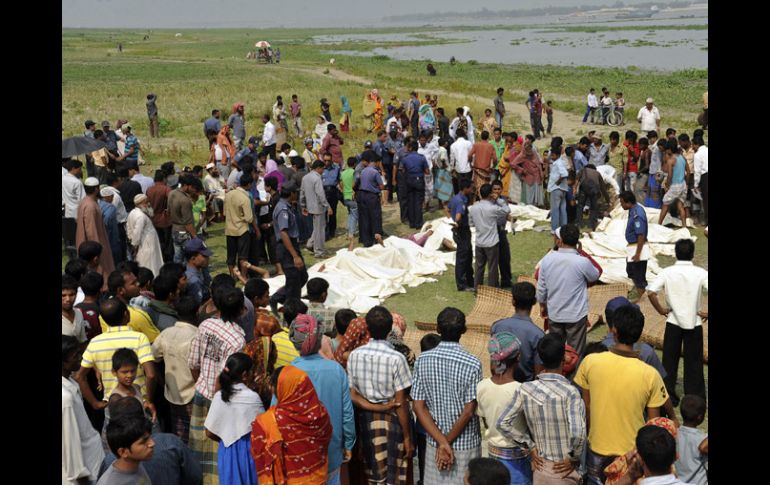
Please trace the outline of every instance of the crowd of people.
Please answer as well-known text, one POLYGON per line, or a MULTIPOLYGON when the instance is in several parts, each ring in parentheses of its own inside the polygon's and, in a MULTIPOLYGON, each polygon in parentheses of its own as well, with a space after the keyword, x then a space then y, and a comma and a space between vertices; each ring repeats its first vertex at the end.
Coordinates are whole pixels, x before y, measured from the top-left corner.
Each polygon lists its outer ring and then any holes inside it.
MULTIPOLYGON (((614 131, 607 146, 595 131, 569 147, 557 136, 541 158, 535 145, 542 131, 524 136, 504 130, 505 112, 502 88, 477 126, 468 107, 459 107, 451 123, 433 96, 423 105, 414 91, 406 108, 394 100, 387 117, 373 115, 376 139, 343 155, 344 140, 331 120, 327 99, 320 102, 323 137, 307 139, 296 149, 275 135, 290 130, 302 138, 301 106, 295 94, 287 114, 281 98, 263 118, 262 136, 247 136, 243 104, 237 103, 224 126, 216 109, 203 125, 212 153, 206 165, 180 168, 165 162, 150 178, 141 173, 139 143, 126 122, 120 122, 125 141, 104 122, 94 137, 123 143, 89 155, 85 181, 82 162, 68 158, 62 162, 63 237, 69 257, 62 279, 62 483, 420 484, 578 483, 584 475, 590 483, 707 483, 707 436, 698 429, 706 414, 701 296, 708 287, 707 271, 692 264, 695 248, 688 238, 676 243, 677 262, 647 283, 647 197, 662 202, 661 223, 670 207, 686 220, 700 202, 707 222, 707 150, 702 136, 670 133, 660 142, 653 128, 641 140, 630 130, 623 145, 614 131), (323 258, 326 241, 335 236, 339 203, 349 212, 345 231, 352 249, 356 237, 365 248, 383 242, 382 211, 395 209, 394 194, 403 223, 420 232, 434 198, 452 221, 456 254, 455 281, 458 291, 473 291, 481 284, 510 288, 515 314, 491 325, 487 356, 472 355, 460 343, 467 330, 463 311, 449 306, 437 314, 437 332, 421 339, 419 357, 405 342, 406 318, 379 305, 364 314, 325 305, 330 284, 321 277, 309 280, 302 249, 323 258), (646 291, 657 312, 667 316, 662 364, 652 348, 639 342, 645 319, 638 306, 624 298, 611 300, 604 315, 610 332, 601 343, 587 344, 588 286, 597 282, 603 269, 577 244, 585 213, 590 231, 616 201, 627 211, 628 273, 640 297, 646 291), (538 264, 536 285, 513 282, 506 222, 514 220, 509 204, 545 205, 547 192, 555 247, 538 264), (208 266, 213 253, 204 241, 208 225, 224 223, 227 271, 212 277, 208 266), (616 169, 618 190, 598 170, 605 163, 616 169), (537 303, 546 322, 545 333, 529 317, 537 303), (677 395, 677 368, 684 356, 684 396, 677 395), (284 274, 285 285, 273 293, 265 279, 284 274), (492 377, 483 378, 480 357, 491 362, 492 377), (482 438, 486 440, 489 458, 481 458, 482 438)), ((429 234, 417 233, 410 240, 421 246, 429 234)), ((535 110, 533 130, 543 128, 535 110)), ((543 102, 535 91, 528 105, 543 102)))

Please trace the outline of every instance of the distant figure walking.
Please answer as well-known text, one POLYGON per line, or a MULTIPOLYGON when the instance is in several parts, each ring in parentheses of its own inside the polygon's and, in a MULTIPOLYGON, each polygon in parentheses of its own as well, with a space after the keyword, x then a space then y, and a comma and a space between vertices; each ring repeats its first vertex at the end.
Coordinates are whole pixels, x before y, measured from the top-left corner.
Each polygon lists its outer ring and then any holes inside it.
POLYGON ((123 50, 122 43, 119 43, 118 46, 118 51, 122 53, 123 50))
POLYGON ((275 62, 276 64, 280 63, 281 53, 279 48, 277 48, 274 55, 275 57, 275 62))
POLYGON ((429 63, 426 68, 430 76, 435 76, 436 74, 436 70, 432 64, 433 63, 429 63))
POLYGON ((455 65, 456 64, 456 60, 454 56, 453 55, 450 59, 450 63, 451 65, 455 65))
POLYGON ((158 109, 156 104, 157 100, 157 95, 151 93, 146 96, 147 100, 146 103, 147 113, 149 121, 150 135, 155 138, 159 137, 159 132, 158 109))

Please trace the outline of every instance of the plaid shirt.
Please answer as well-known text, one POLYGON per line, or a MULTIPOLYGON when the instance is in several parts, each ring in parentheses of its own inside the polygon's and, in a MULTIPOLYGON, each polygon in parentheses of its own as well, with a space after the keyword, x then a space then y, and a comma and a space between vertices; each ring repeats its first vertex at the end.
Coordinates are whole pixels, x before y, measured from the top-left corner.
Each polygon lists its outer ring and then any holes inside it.
POLYGON ((322 303, 316 302, 308 302, 308 313, 318 320, 319 324, 323 324, 324 328, 324 333, 328 334, 335 330, 335 315, 338 309, 327 307, 322 303))
POLYGON ((369 343, 353 351, 349 357, 347 371, 351 387, 356 389, 364 398, 373 403, 384 403, 393 398, 396 392, 412 386, 412 380, 406 359, 403 354, 395 350, 391 344, 386 341, 372 339, 369 343))
POLYGON ((215 382, 225 365, 227 358, 234 353, 242 351, 245 345, 245 331, 234 322, 225 322, 219 318, 210 318, 203 321, 198 327, 198 331, 192 343, 188 362, 190 369, 200 369, 200 375, 195 386, 196 391, 209 400, 213 399, 214 395, 215 382))
POLYGON ((560 461, 567 458, 580 459, 586 439, 586 420, 585 405, 578 390, 563 376, 551 373, 539 374, 536 380, 522 384, 514 393, 512 400, 498 420, 497 425, 499 432, 521 446, 531 449, 536 447, 543 458, 550 461, 560 461), (530 433, 525 434, 515 428, 513 424, 517 417, 523 413, 530 433))
POLYGON ((270 337, 280 331, 281 327, 278 319, 267 310, 263 308, 255 308, 256 323, 255 328, 255 337, 262 336, 270 337))
MULTIPOLYGON (((437 347, 420 355, 415 362, 414 378, 411 393, 412 399, 425 401, 430 414, 443 434, 448 434, 457 420, 461 415, 466 404, 476 400, 477 385, 482 379, 482 368, 479 359, 465 350, 456 342, 441 342, 437 347)), ((474 414, 464 430, 452 444, 454 450, 470 450, 481 446, 481 436, 478 416, 474 414)), ((427 438, 432 447, 439 446, 429 434, 427 438)))

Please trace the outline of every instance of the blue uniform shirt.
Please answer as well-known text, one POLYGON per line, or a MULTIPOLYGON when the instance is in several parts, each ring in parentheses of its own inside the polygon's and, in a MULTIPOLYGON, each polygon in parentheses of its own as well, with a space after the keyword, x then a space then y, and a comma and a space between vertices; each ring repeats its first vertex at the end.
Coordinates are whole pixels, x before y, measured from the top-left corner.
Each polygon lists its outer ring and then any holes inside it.
POLYGON ((630 244, 636 243, 638 235, 643 235, 647 238, 648 230, 648 224, 645 211, 641 205, 637 204, 629 209, 627 225, 625 235, 626 240, 630 244))
POLYGON ((360 177, 360 183, 359 190, 369 192, 380 194, 380 187, 383 183, 382 177, 377 169, 370 165, 362 170, 360 177))
POLYGON ((333 162, 330 167, 325 167, 323 172, 321 175, 323 187, 335 186, 340 178, 340 166, 333 162))
POLYGON ((456 221, 456 217, 457 213, 462 214, 461 221, 457 224, 463 226, 468 226, 468 221, 467 208, 468 198, 461 193, 457 193, 449 202, 448 207, 451 213, 451 217, 453 221, 456 221))
POLYGON ((273 215, 273 224, 275 233, 278 240, 280 241, 281 237, 281 231, 286 230, 290 238, 295 239, 299 237, 299 229, 297 223, 297 216, 288 200, 282 197, 276 205, 273 215))
POLYGON ((404 168, 408 176, 415 176, 424 177, 424 171, 429 168, 427 160, 423 155, 416 152, 411 152, 401 159, 400 163, 404 168))

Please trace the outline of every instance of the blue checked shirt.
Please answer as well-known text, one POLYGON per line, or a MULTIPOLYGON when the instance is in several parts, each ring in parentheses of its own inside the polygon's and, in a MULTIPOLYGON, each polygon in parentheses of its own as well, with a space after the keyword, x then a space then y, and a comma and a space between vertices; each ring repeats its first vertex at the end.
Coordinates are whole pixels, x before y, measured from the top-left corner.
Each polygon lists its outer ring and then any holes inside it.
MULTIPOLYGON (((415 362, 413 386, 411 392, 412 400, 424 400, 435 423, 444 435, 448 434, 461 415, 466 404, 476 400, 477 385, 482 379, 482 368, 479 359, 465 350, 456 342, 441 342, 437 347, 420 355, 415 362)), ((474 414, 464 430, 452 444, 452 448, 459 451, 475 449, 481 446, 481 436, 478 416, 474 414)), ((428 434, 428 442, 434 447, 438 446, 434 439, 428 434)))
POLYGON ((497 427, 501 434, 521 447, 530 449, 537 448, 540 456, 549 461, 560 461, 567 458, 580 459, 586 440, 586 420, 585 405, 578 390, 562 375, 550 373, 543 373, 534 381, 524 383, 515 390, 511 402, 499 417, 497 427), (525 434, 514 427, 515 419, 523 413, 529 433, 525 434))
POLYGON ((350 354, 347 364, 347 369, 350 386, 355 389, 368 401, 376 404, 385 403, 393 398, 396 392, 412 386, 412 379, 406 359, 403 354, 395 350, 388 341, 371 339, 367 344, 356 349, 350 354))

